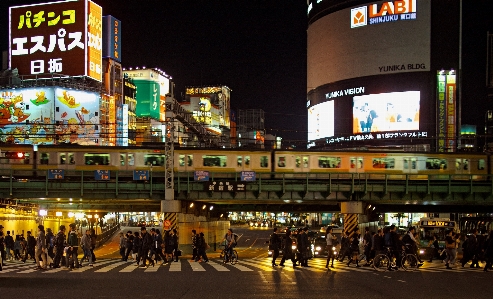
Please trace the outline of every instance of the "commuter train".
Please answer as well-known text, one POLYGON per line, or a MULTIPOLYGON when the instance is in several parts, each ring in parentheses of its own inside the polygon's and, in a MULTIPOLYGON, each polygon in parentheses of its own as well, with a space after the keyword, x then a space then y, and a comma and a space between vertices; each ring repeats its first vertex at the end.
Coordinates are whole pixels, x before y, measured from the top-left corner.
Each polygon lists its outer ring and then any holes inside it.
MULTIPOLYGON (((388 179, 404 179, 408 173, 410 179, 425 179, 430 175, 434 176, 449 175, 463 175, 462 179, 468 178, 472 175, 475 179, 486 178, 490 172, 490 155, 478 153, 430 153, 426 152, 412 153, 408 152, 338 151, 314 151, 222 149, 176 148, 174 152, 174 167, 175 175, 185 176, 198 170, 203 170, 223 176, 231 176, 243 171, 254 171, 260 175, 290 178, 305 178, 307 174, 321 178, 330 176, 339 178, 351 176, 351 173, 360 174, 368 173, 367 178, 381 179, 383 174, 389 174, 388 179)), ((35 148, 31 145, 0 145, 0 171, 3 176, 11 169, 18 171, 57 169, 74 170, 117 170, 121 171, 146 170, 164 171, 166 158, 163 145, 148 147, 98 147, 71 145, 46 146, 40 145, 35 148)))

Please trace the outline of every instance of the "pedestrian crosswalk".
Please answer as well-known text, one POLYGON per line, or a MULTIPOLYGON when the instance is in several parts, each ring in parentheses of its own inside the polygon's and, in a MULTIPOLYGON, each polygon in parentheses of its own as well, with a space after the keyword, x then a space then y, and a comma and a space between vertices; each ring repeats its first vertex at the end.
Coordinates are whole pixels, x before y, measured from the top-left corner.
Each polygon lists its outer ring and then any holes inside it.
MULTIPOLYGON (((270 258, 251 258, 239 260, 237 264, 224 263, 219 259, 211 259, 207 262, 200 263, 189 260, 182 259, 178 262, 172 262, 164 265, 160 263, 153 266, 149 264, 147 268, 137 267, 136 263, 132 261, 124 261, 113 259, 99 259, 92 267, 87 265, 83 267, 70 271, 65 267, 53 269, 41 270, 37 269, 35 265, 31 263, 27 264, 16 261, 7 262, 0 273, 0 277, 6 274, 24 274, 41 273, 47 275, 59 273, 70 273, 74 275, 85 272, 96 273, 106 273, 111 272, 128 273, 145 272, 143 273, 162 272, 250 272, 254 271, 267 272, 281 271, 286 273, 303 271, 308 272, 320 273, 324 272, 347 273, 366 273, 377 272, 371 267, 356 267, 353 263, 348 267, 345 263, 337 262, 334 264, 334 268, 325 268, 326 259, 311 259, 309 262, 310 267, 293 267, 290 261, 286 261, 285 267, 273 267, 270 258)), ((482 272, 481 269, 457 266, 451 269, 446 269, 443 263, 439 262, 426 263, 420 268, 413 272, 433 273, 450 272, 457 273, 482 272)))

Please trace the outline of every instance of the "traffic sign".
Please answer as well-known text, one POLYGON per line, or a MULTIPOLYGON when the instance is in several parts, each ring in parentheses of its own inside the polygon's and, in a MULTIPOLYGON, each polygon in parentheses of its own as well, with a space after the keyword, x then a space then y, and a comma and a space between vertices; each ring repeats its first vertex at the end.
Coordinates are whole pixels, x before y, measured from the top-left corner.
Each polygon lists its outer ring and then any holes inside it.
POLYGON ((235 182, 221 182, 213 181, 205 184, 206 186, 206 190, 212 192, 231 192, 246 191, 246 185, 245 183, 235 182))
POLYGON ((62 169, 49 169, 48 172, 48 179, 64 179, 64 170, 62 169))
POLYGON ((94 173, 95 180, 110 180, 110 171, 108 170, 95 170, 94 173))
POLYGON ((256 179, 256 172, 254 171, 242 171, 241 174, 241 181, 255 181, 256 179))
POLYGON ((169 228, 171 224, 171 221, 169 220, 165 220, 164 223, 163 222, 165 228, 169 228))
POLYGON ((133 173, 133 180, 149 180, 149 171, 147 170, 134 170, 133 173))

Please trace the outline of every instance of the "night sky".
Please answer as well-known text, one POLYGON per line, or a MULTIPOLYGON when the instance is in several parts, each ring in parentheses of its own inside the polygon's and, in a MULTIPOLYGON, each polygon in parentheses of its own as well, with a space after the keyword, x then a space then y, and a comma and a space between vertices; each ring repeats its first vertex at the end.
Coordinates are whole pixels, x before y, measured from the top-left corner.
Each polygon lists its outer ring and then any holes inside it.
MULTIPOLYGON (((261 109, 265 111, 267 132, 282 137, 286 140, 306 140, 307 134, 306 101, 306 48, 307 8, 305 0, 165 0, 125 1, 95 0, 103 9, 103 15, 112 15, 122 21, 122 67, 157 67, 171 75, 176 85, 175 97, 180 100, 186 86, 196 86, 222 84, 232 88, 231 103, 233 109, 261 109)), ((479 100, 480 105, 469 105, 463 108, 463 123, 472 123, 478 120, 473 111, 477 109, 492 109, 486 101, 485 74, 485 60, 486 28, 492 26, 492 21, 478 21, 478 17, 485 20, 492 6, 488 0, 477 0, 482 3, 482 10, 473 9, 465 13, 465 29, 472 31, 464 36, 465 48, 463 65, 465 79, 464 84, 469 86, 469 92, 463 95, 464 99, 479 100)), ((8 50, 8 6, 36 3, 40 1, 0 0, 0 50, 8 50)))

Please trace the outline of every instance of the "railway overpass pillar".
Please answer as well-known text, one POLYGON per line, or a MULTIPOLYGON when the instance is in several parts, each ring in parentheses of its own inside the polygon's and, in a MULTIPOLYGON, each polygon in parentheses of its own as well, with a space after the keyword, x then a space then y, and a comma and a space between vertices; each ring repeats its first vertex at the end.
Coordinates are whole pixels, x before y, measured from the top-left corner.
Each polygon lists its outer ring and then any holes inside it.
POLYGON ((345 235, 348 231, 350 238, 354 234, 354 230, 358 227, 359 222, 358 220, 360 214, 363 214, 363 202, 357 201, 351 201, 347 202, 341 202, 341 212, 344 216, 344 223, 343 232, 345 235))
POLYGON ((161 201, 161 212, 163 216, 163 229, 167 230, 168 229, 178 229, 178 214, 182 212, 181 209, 181 201, 179 200, 171 200, 167 199, 161 201))

